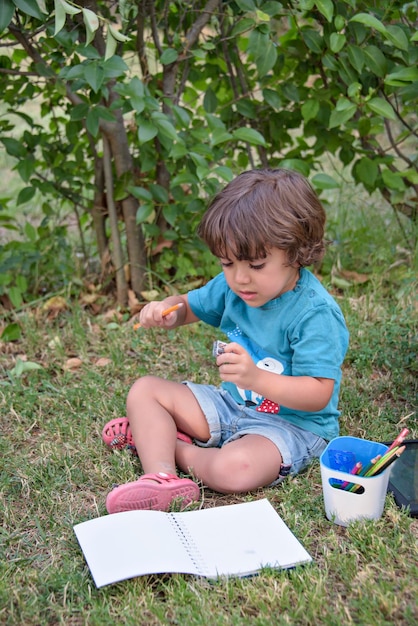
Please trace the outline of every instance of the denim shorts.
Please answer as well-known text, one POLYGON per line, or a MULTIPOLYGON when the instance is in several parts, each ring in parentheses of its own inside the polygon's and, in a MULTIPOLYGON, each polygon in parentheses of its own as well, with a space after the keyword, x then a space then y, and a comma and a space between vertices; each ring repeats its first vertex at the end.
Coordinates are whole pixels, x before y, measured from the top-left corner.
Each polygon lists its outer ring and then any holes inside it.
POLYGON ((230 393, 220 387, 209 385, 198 384, 188 381, 184 381, 197 400, 207 420, 210 431, 210 437, 208 441, 204 442, 194 439, 195 443, 202 447, 220 447, 247 434, 255 434, 263 436, 272 441, 278 449, 282 458, 282 464, 278 471, 278 479, 271 484, 276 484, 290 474, 296 474, 304 468, 315 458, 319 457, 327 445, 326 440, 311 432, 295 425, 278 415, 259 412, 252 408, 236 403, 230 393))

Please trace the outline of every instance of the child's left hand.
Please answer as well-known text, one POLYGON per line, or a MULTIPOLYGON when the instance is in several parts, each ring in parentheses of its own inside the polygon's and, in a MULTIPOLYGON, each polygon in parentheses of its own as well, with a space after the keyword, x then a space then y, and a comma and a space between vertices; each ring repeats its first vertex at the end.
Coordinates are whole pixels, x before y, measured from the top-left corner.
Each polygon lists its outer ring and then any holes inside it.
POLYGON ((253 389, 255 378, 257 374, 258 368, 249 354, 240 344, 233 342, 225 345, 224 352, 217 357, 216 361, 221 379, 225 382, 229 382, 233 383, 238 387, 242 389, 253 389))

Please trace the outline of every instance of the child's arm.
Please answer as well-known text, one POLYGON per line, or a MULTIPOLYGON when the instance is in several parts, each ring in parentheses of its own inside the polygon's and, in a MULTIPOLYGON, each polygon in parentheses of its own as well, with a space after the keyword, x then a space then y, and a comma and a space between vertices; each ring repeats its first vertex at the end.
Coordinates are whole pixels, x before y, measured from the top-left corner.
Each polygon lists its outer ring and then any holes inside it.
POLYGON ((194 315, 188 303, 187 295, 180 295, 178 296, 171 296, 161 301, 153 301, 147 304, 141 311, 139 317, 139 322, 142 328, 150 328, 156 326, 169 329, 175 328, 182 325, 199 321, 199 318, 194 315), (175 306, 179 306, 176 310, 167 311, 175 306))
POLYGON ((221 379, 226 382, 231 382, 243 389, 250 389, 276 403, 295 410, 314 412, 319 411, 327 405, 331 398, 334 386, 334 379, 305 376, 292 376, 280 375, 258 368, 246 350, 237 343, 228 343, 224 349, 224 353, 217 357, 217 363, 221 379))

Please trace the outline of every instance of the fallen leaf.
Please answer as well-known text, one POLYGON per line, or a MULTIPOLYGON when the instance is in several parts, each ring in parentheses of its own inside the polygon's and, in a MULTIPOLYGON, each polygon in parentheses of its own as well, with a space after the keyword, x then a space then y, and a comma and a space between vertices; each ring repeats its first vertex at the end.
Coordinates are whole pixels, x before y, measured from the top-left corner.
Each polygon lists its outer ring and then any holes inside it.
POLYGON ((71 371, 75 370, 81 367, 83 363, 81 359, 76 357, 72 357, 74 358, 69 358, 66 362, 63 367, 64 370, 71 371))
POLYGON ((99 297, 100 299, 100 294, 94 293, 83 293, 80 298, 81 303, 84 304, 90 305, 94 303, 99 297))
POLYGON ((128 306, 131 308, 140 304, 133 290, 129 289, 128 292, 128 306))
POLYGON ((122 321, 123 316, 121 312, 115 309, 110 309, 110 310, 104 313, 103 317, 105 321, 122 321))
POLYGON ((66 299, 60 296, 53 296, 53 297, 47 300, 44 304, 42 308, 45 311, 51 311, 56 312, 64 310, 67 308, 67 304, 66 299))
POLYGON ((63 346, 60 338, 57 334, 56 336, 48 342, 48 347, 52 349, 63 346))
POLYGON ((346 270, 342 270, 339 272, 341 277, 353 282, 357 284, 363 284, 368 281, 370 280, 370 275, 366 274, 361 274, 355 271, 346 270))
POLYGON ((141 291, 140 294, 143 298, 149 302, 158 299, 160 295, 159 291, 154 289, 154 290, 145 291, 141 291))
POLYGON ((98 359, 97 360, 95 364, 95 365, 99 367, 103 367, 108 365, 112 363, 111 359, 103 357, 98 359))

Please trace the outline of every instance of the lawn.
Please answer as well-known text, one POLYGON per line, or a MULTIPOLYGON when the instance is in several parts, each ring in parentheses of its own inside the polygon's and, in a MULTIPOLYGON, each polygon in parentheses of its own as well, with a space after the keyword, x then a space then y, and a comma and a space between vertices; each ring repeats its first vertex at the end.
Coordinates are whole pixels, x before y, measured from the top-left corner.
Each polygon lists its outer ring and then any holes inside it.
MULTIPOLYGON (((127 315, 106 312, 105 304, 92 313, 90 300, 81 298, 76 302, 40 302, 37 307, 23 309, 14 319, 21 329, 21 339, 0 342, 1 469, 0 490, 1 530, 0 623, 7 625, 78 625, 233 624, 314 624, 409 625, 418 621, 418 579, 417 556, 418 521, 396 506, 391 495, 387 496, 383 515, 380 520, 357 522, 344 529, 325 518, 319 463, 279 487, 233 496, 219 495, 204 488, 203 506, 214 506, 267 497, 312 556, 313 564, 288 571, 266 571, 256 577, 215 582, 184 575, 145 576, 96 590, 72 529, 74 524, 105 513, 105 498, 113 483, 133 480, 140 471, 139 462, 126 451, 110 453, 101 441, 100 432, 105 421, 124 414, 127 389, 140 374, 151 373, 178 380, 188 378, 200 382, 217 382, 217 373, 210 350, 217 331, 201 325, 170 331, 132 329, 127 315)), ((414 412, 417 388, 415 279, 411 271, 397 267, 389 277, 370 275, 369 283, 341 291, 330 285, 345 314, 351 335, 350 349, 345 362, 341 401, 341 433, 379 441, 393 439, 405 425, 411 430, 410 437, 418 438, 418 423, 414 412)), ((116 536, 107 549, 130 552, 124 537, 116 536)))

